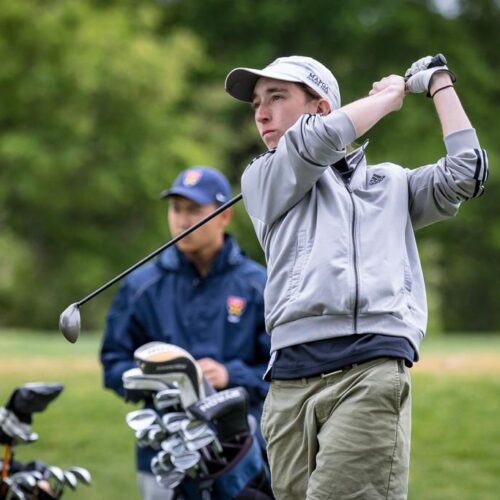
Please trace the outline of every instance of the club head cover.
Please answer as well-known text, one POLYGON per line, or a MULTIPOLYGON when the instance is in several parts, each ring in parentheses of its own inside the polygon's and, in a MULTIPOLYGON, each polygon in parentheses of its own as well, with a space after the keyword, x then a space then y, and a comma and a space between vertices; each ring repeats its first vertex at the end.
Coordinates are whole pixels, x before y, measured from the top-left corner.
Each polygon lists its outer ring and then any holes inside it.
POLYGON ((189 407, 188 410, 195 418, 213 424, 216 428, 218 436, 221 441, 230 440, 237 436, 251 433, 248 417, 248 393, 242 386, 221 391, 198 401, 189 407))
POLYGON ((9 399, 5 406, 7 410, 12 411, 20 421, 27 424, 31 424, 32 420, 32 414, 44 411, 50 402, 54 400, 62 391, 64 387, 61 383, 52 383, 36 382, 34 383, 28 383, 15 389, 9 399))
POLYGON ((186 408, 200 399, 205 397, 206 393, 203 378, 203 374, 201 368, 189 352, 175 345, 161 342, 150 342, 140 347, 134 352, 134 356, 139 368, 144 375, 153 377, 168 383, 174 383, 181 389, 180 398, 183 406, 186 408))

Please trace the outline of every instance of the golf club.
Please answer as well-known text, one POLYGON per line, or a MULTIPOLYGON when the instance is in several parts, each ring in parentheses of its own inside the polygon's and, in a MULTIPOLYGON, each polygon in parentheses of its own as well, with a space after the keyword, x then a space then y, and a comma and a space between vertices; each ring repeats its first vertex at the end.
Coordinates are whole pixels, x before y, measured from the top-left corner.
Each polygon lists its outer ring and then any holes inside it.
POLYGON ((162 423, 158 415, 155 411, 151 409, 145 408, 146 409, 141 409, 130 412, 126 415, 126 421, 128 425, 132 430, 136 431, 140 431, 148 429, 152 424, 162 423))
POLYGON ((77 486, 77 479, 75 475, 75 474, 68 470, 64 471, 63 470, 65 482, 72 490, 75 490, 77 486))
POLYGON ((72 472, 79 481, 88 486, 91 484, 91 476, 90 472, 86 469, 82 467, 77 466, 73 466, 68 469, 71 473, 72 472))
MULTIPOLYGON (((439 53, 433 57, 427 68, 430 68, 439 66, 443 66, 447 65, 447 61, 445 56, 443 54, 439 53)), ((405 83, 407 79, 409 78, 405 78, 405 83)))
POLYGON ((151 253, 91 293, 79 301, 71 304, 61 313, 59 321, 59 328, 64 337, 71 343, 75 343, 80 335, 81 323, 79 308, 84 304, 141 266, 145 263, 182 239, 242 199, 242 194, 240 193, 186 230, 151 253))

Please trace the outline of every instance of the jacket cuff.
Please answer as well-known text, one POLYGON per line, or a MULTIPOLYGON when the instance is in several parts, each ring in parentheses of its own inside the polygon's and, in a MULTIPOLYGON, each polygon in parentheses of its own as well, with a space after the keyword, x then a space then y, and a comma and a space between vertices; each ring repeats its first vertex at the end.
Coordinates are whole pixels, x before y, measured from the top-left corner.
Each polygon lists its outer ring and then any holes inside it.
POLYGON ((225 365, 228 372, 229 380, 229 384, 240 385, 245 381, 246 375, 248 375, 248 369, 242 361, 238 360, 233 360, 226 363, 225 365))
POLYGON ((459 154, 468 150, 476 149, 480 149, 480 145, 475 129, 471 128, 459 130, 448 135, 444 139, 445 144, 447 152, 451 156, 459 154))

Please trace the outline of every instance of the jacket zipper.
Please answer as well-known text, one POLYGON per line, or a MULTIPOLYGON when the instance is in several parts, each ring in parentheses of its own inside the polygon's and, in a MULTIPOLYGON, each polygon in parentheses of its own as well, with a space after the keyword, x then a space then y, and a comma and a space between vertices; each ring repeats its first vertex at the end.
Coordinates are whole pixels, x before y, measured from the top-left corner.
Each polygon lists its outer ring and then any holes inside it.
POLYGON ((353 251, 353 258, 355 281, 355 295, 353 317, 353 333, 357 334, 357 318, 358 312, 359 290, 359 277, 357 261, 357 253, 355 237, 356 213, 356 208, 352 189, 350 185, 352 178, 355 174, 358 167, 364 156, 364 151, 370 140, 366 139, 361 146, 362 153, 352 170, 353 170, 352 174, 348 182, 343 182, 349 194, 353 209, 353 214, 351 228, 353 251))
POLYGON ((354 334, 358 333, 357 332, 357 320, 358 310, 359 288, 359 280, 357 260, 357 253, 355 237, 356 210, 353 194, 350 185, 345 184, 346 188, 349 194, 352 204, 353 210, 353 214, 351 228, 352 239, 353 249, 353 260, 355 280, 355 298, 354 303, 353 326, 354 334))

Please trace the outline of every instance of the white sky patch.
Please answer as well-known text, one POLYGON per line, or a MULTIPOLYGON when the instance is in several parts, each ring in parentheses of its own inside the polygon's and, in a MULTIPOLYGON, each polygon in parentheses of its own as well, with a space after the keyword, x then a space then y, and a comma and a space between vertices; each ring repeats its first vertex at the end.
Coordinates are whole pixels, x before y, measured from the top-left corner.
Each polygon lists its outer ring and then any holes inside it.
POLYGON ((460 15, 461 10, 460 8, 460 4, 459 0, 433 0, 433 3, 437 11, 443 16, 447 18, 454 18, 460 15))

